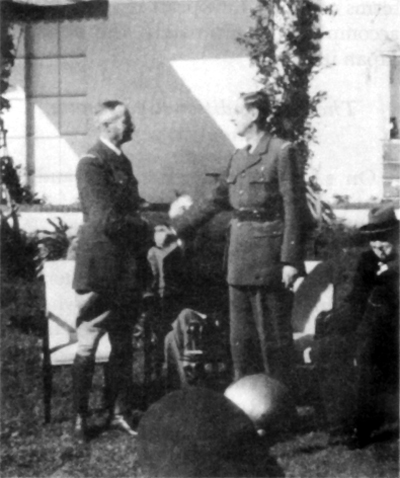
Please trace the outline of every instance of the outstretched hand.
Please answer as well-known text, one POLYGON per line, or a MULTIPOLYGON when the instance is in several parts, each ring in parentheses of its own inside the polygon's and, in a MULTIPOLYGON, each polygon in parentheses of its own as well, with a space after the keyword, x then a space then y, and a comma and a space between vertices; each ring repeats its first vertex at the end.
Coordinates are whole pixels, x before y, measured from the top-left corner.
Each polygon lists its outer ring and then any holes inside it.
POLYGON ((181 215, 194 204, 192 198, 188 195, 183 195, 179 197, 171 204, 169 212, 169 216, 172 220, 173 219, 181 215))

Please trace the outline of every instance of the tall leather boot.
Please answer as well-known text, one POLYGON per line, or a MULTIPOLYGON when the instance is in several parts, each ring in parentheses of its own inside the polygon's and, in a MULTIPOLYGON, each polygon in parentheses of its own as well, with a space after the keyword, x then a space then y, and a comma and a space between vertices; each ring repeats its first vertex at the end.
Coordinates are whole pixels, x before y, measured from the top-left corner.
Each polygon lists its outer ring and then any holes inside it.
POLYGON ((94 360, 90 357, 85 357, 78 355, 76 355, 73 366, 73 400, 75 416, 74 433, 77 437, 83 438, 87 438, 88 427, 87 422, 89 402, 89 398, 94 370, 94 360))
MULTIPOLYGON (((109 412, 108 427, 122 431, 133 437, 137 436, 137 432, 133 430, 126 416, 127 416, 130 410, 130 402, 132 399, 132 388, 133 390, 132 380, 128 375, 124 369, 129 368, 129 373, 132 374, 132 367, 119 367, 123 369, 121 370, 115 367, 114 360, 109 360, 107 373, 108 377, 108 406, 109 412)), ((127 360, 129 366, 130 362, 131 361, 127 360)))
POLYGON ((133 357, 132 336, 131 330, 124 334, 109 332, 110 341, 112 345, 110 357, 107 365, 108 385, 107 383, 108 393, 108 400, 109 416, 108 423, 109 427, 122 431, 132 436, 137 436, 137 433, 132 428, 126 417, 130 413, 133 394, 133 357))

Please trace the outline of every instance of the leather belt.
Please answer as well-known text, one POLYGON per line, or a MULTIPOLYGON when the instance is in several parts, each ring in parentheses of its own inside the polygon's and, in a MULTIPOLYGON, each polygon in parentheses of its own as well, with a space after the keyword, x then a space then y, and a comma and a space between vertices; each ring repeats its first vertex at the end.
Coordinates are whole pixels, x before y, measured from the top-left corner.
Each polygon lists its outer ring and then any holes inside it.
POLYGON ((242 208, 234 210, 233 216, 240 222, 252 221, 255 222, 261 222, 272 221, 278 218, 278 215, 276 211, 272 211, 253 209, 242 208))

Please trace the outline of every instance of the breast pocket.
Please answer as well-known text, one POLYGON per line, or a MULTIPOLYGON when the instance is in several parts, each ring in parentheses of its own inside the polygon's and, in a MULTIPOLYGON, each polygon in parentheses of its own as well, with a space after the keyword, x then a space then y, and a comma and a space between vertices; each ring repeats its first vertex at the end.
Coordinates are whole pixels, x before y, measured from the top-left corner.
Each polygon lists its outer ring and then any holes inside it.
POLYGON ((270 182, 261 177, 259 178, 253 179, 249 181, 249 199, 251 203, 255 206, 262 206, 267 200, 270 187, 270 182))

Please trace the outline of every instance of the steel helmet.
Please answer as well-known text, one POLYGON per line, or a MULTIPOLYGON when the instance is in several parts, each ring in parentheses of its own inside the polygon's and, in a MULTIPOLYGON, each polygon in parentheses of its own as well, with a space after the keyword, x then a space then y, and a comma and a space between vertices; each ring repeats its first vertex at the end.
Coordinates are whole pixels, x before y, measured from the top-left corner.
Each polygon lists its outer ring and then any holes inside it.
POLYGON ((225 396, 243 410, 253 423, 261 435, 261 430, 281 428, 287 426, 287 420, 291 414, 287 411, 293 411, 294 406, 287 387, 275 379, 264 374, 255 374, 253 375, 245 376, 229 386, 224 393, 225 396))

